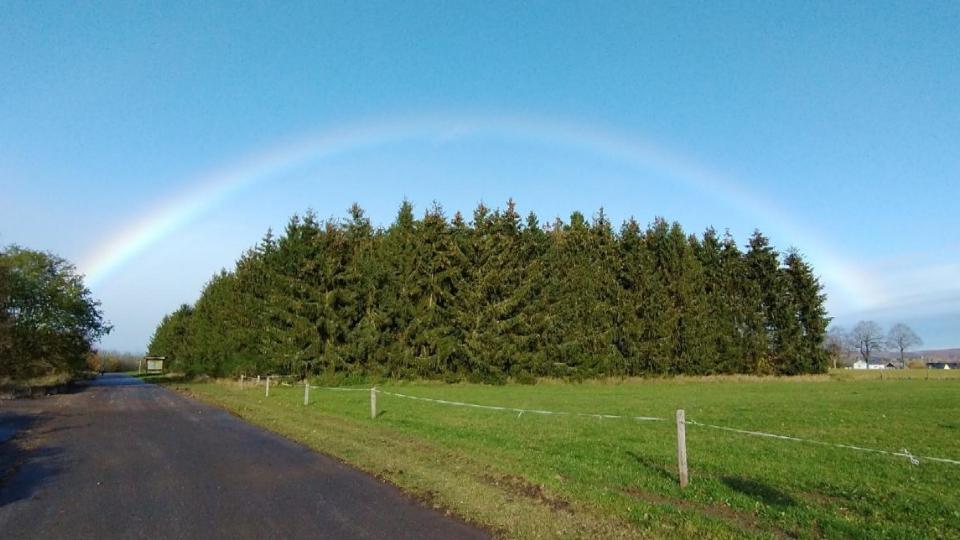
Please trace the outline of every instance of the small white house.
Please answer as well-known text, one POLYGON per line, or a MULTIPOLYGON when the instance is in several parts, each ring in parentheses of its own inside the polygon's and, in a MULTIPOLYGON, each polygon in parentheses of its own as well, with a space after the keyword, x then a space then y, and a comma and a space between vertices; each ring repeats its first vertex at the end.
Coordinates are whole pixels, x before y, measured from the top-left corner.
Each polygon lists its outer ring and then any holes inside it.
POLYGON ((861 370, 865 369, 874 370, 893 369, 897 369, 897 366, 891 362, 887 362, 880 360, 875 360, 868 363, 860 359, 855 362, 852 366, 853 369, 861 370))

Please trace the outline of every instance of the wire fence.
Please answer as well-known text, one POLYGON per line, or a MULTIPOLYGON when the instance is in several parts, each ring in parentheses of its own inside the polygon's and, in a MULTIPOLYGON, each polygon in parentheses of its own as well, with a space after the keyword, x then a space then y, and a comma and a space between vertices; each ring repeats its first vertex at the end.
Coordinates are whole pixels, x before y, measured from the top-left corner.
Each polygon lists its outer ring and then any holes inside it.
MULTIPOLYGON (((872 453, 905 459, 915 466, 924 461, 952 465, 960 465, 960 460, 920 455, 916 455, 904 448, 898 451, 880 449, 851 444, 830 442, 794 436, 713 424, 685 418, 684 410, 677 410, 678 447, 678 465, 680 469, 681 486, 686 486, 686 450, 685 433, 686 425, 747 436, 794 442, 868 453, 872 453)), ((378 414, 376 399, 377 395, 389 396, 409 400, 446 406, 516 413, 518 418, 526 414, 607 419, 621 419, 646 422, 665 422, 668 418, 657 416, 641 416, 600 413, 591 413, 524 408, 498 405, 490 405, 417 396, 384 390, 375 386, 360 388, 321 386, 301 384, 304 388, 304 405, 309 405, 309 393, 311 389, 339 392, 365 392, 370 394, 371 406, 371 417, 376 418, 378 414)), ((271 377, 265 377, 266 396, 269 397, 269 381, 271 377)), ((241 378, 241 389, 243 386, 243 378, 241 378)))
POLYGON ((686 424, 745 435, 812 444, 817 445, 892 456, 905 458, 915 465, 919 465, 921 460, 956 465, 960 465, 960 460, 956 460, 944 458, 915 455, 904 448, 897 452, 871 448, 841 443, 834 443, 786 435, 747 430, 698 422, 693 420, 686 420, 686 424))
POLYGON ((544 415, 571 416, 586 417, 606 419, 630 419, 640 421, 663 421, 667 419, 661 417, 647 416, 634 416, 618 415, 598 413, 587 413, 560 411, 554 411, 538 409, 529 409, 501 406, 494 406, 421 397, 386 391, 379 389, 375 389, 376 393, 408 399, 447 405, 491 410, 515 412, 519 413, 518 417, 525 413, 544 415))

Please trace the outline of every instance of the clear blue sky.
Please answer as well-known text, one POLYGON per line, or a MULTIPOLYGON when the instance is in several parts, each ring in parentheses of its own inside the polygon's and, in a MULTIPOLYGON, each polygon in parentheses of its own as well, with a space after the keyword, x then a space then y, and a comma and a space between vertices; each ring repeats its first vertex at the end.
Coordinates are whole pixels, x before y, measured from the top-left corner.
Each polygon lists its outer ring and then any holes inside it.
POLYGON ((53 251, 77 262, 116 328, 103 346, 142 351, 159 318, 183 302, 193 302, 209 275, 232 262, 270 227, 280 229, 291 214, 312 207, 322 216, 339 216, 356 200, 382 225, 389 222, 403 196, 422 209, 434 200, 468 214, 479 200, 495 206, 513 196, 523 211, 534 210, 545 220, 602 207, 617 221, 633 215, 644 223, 659 215, 678 220, 690 231, 728 228, 742 241, 757 226, 784 249, 794 244, 811 258, 827 287, 830 311, 843 326, 864 318, 912 324, 931 347, 960 346, 960 31, 960 3, 824 3, 458 2, 412 3, 254 2, 6 2, 0 20, 0 241, 53 251))

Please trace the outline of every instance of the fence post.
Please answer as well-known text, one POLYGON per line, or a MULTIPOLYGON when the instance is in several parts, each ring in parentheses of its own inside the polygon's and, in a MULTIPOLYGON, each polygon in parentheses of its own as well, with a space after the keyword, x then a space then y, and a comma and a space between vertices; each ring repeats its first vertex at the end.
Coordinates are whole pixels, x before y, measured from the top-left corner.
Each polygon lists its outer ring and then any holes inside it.
POLYGON ((304 392, 304 404, 306 407, 309 403, 309 390, 310 386, 308 381, 306 379, 304 382, 305 389, 304 392))
POLYGON ((261 377, 258 373, 257 378, 257 380, 256 385, 259 386, 261 381, 261 377))
POLYGON ((685 435, 685 412, 682 408, 676 411, 677 435, 678 469, 680 487, 685 488, 688 483, 688 476, 687 457, 685 435))
POLYGON ((246 375, 242 374, 240 376, 240 389, 243 390, 244 388, 244 380, 245 376, 246 375))
POLYGON ((372 386, 370 392, 370 406, 371 418, 375 419, 377 415, 376 390, 376 386, 372 386))
POLYGON ((269 397, 270 383, 270 376, 267 376, 266 378, 265 393, 265 397, 269 397))

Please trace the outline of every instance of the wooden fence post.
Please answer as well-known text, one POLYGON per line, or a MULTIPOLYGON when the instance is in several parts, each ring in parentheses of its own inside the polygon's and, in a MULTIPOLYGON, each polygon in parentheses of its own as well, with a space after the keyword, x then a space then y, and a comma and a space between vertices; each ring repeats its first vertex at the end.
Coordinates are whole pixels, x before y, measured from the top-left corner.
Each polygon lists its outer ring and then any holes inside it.
POLYGON ((304 404, 306 407, 309 403, 309 392, 310 386, 307 380, 305 380, 304 384, 305 388, 304 393, 304 404))
POLYGON ((376 386, 372 386, 370 393, 370 403, 371 419, 375 419, 377 415, 376 390, 376 386))
POLYGON ((258 373, 257 378, 256 385, 259 386, 261 381, 261 377, 258 373))
POLYGON ((244 380, 245 376, 246 375, 242 374, 240 376, 240 389, 243 390, 244 388, 244 380))
POLYGON ((688 476, 687 457, 685 435, 685 412, 682 408, 676 411, 677 435, 678 469, 680 487, 685 488, 688 484, 688 476))
POLYGON ((269 397, 270 383, 270 376, 267 376, 266 378, 265 393, 265 397, 269 397))

